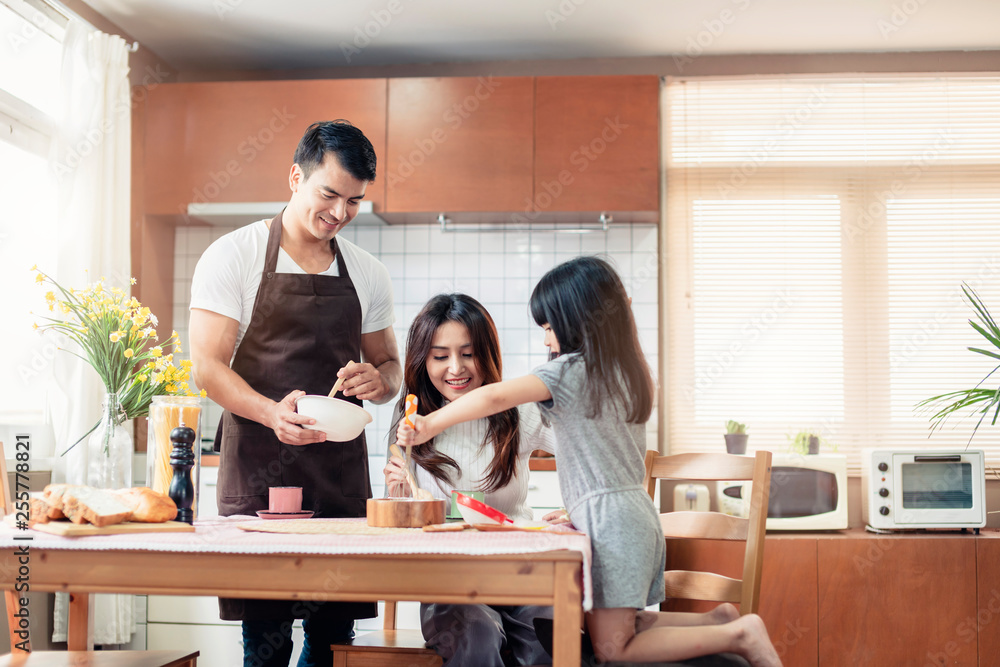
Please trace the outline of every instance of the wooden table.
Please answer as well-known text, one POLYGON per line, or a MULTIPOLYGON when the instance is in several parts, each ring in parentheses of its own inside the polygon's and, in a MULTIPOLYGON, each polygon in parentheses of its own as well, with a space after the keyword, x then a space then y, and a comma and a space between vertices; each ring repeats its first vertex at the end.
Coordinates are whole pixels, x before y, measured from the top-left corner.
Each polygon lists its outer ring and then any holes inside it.
MULTIPOLYGON (((108 550, 99 542, 110 538, 61 538, 80 540, 73 549, 48 548, 39 540, 30 543, 30 590, 71 593, 68 645, 70 650, 85 650, 88 633, 88 593, 106 593, 214 596, 263 599, 366 601, 385 600, 508 605, 551 605, 554 609, 554 665, 577 667, 580 661, 580 632, 583 610, 582 567, 583 553, 572 550, 554 550, 515 554, 473 555, 438 553, 391 553, 336 554, 296 553, 292 544, 288 553, 245 553, 177 552, 158 550, 108 550)), ((3 562, 0 568, 0 589, 13 589, 18 572, 10 536, 0 536, 3 562)))

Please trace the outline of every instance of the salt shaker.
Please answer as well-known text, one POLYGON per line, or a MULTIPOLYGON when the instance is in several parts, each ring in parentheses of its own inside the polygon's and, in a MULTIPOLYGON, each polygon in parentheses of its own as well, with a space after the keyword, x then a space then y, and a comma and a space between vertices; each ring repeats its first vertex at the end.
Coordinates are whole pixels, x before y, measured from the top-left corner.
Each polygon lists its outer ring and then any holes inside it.
POLYGON ((193 524, 193 513, 194 489, 190 471, 195 463, 195 455, 193 449, 193 445, 195 438, 195 431, 181 422, 179 426, 173 429, 170 434, 170 438, 173 445, 170 458, 170 462, 174 472, 168 493, 169 497, 174 501, 178 508, 177 521, 193 524))

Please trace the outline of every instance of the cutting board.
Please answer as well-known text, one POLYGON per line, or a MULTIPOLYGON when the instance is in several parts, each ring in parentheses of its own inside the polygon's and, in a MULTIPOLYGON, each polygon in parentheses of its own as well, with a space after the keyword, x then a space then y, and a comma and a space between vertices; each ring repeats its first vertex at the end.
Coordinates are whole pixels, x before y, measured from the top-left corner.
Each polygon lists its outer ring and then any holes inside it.
POLYGON ((194 527, 184 522, 172 521, 157 523, 125 522, 102 527, 98 527, 91 524, 78 524, 68 521, 51 521, 47 523, 38 523, 32 526, 33 530, 67 537, 161 532, 194 532, 194 527))

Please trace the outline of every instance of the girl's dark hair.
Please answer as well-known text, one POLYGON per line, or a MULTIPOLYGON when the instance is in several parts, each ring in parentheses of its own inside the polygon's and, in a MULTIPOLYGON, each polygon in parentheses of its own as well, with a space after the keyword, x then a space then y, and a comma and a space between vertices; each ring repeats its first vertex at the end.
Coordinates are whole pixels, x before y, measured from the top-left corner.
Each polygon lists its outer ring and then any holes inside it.
MULTIPOLYGON (((426 362, 436 330, 445 322, 456 322, 465 326, 469 333, 472 345, 472 353, 485 385, 502 380, 502 364, 498 334, 492 318, 480 302, 470 296, 456 293, 438 295, 432 298, 416 316, 409 330, 406 347, 403 390, 398 406, 397 414, 402 415, 406 394, 414 394, 418 399, 418 414, 425 415, 443 406, 444 398, 432 383, 426 369, 426 362)), ((483 491, 491 492, 506 486, 516 474, 516 465, 519 446, 519 414, 516 407, 489 417, 486 438, 481 447, 492 442, 493 456, 485 477, 483 491)), ((412 458, 433 476, 447 483, 452 483, 447 468, 460 471, 458 463, 435 449, 433 440, 413 448, 412 458)), ((394 434, 399 418, 390 431, 394 434)))
POLYGON ((595 257, 578 257, 557 266, 543 276, 530 297, 529 306, 533 318, 539 326, 549 324, 558 342, 560 354, 580 353, 587 372, 586 407, 590 417, 597 416, 605 405, 625 406, 627 422, 643 423, 648 420, 652 409, 654 386, 649 367, 640 348, 636 326, 624 287, 618 275, 607 262, 595 257))
POLYGON ((373 146, 362 131, 346 120, 339 120, 318 122, 309 126, 301 138, 294 155, 294 161, 302 170, 304 176, 307 180, 314 170, 321 166, 328 153, 335 154, 341 166, 355 179, 370 182, 376 179, 376 156, 373 146))

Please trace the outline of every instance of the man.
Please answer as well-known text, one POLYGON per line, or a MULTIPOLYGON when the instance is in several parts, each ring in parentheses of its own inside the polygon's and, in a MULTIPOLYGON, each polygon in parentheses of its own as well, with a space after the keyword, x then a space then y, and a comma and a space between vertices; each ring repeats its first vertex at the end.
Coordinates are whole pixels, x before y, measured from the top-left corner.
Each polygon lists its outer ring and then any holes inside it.
MULTIPOLYGON (((221 451, 217 496, 220 515, 250 514, 267 509, 269 486, 302 486, 304 508, 321 517, 362 517, 371 493, 364 435, 348 443, 327 444, 325 434, 310 427, 316 421, 296 413, 295 400, 305 394, 327 394, 339 376, 345 378, 342 391, 347 401, 386 403, 398 393, 402 374, 393 325, 391 282, 386 268, 370 254, 335 236, 352 220, 370 182, 375 178, 376 156, 369 140, 346 120, 312 124, 300 140, 289 175, 291 194, 288 206, 271 221, 262 220, 229 233, 212 244, 200 258, 193 277, 189 329, 195 382, 225 409, 216 438, 216 449, 221 451)), ((374 603, 329 603, 220 599, 220 616, 225 620, 243 620, 244 666, 287 666, 291 655, 291 619, 302 618, 305 635, 299 667, 333 664, 328 645, 352 637, 354 619, 376 616, 374 603)))

